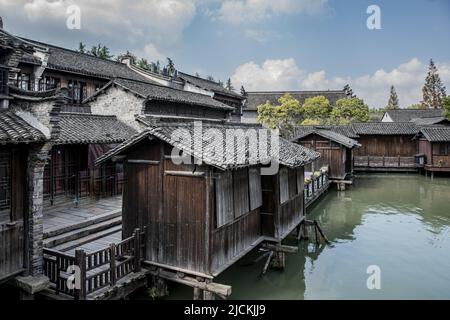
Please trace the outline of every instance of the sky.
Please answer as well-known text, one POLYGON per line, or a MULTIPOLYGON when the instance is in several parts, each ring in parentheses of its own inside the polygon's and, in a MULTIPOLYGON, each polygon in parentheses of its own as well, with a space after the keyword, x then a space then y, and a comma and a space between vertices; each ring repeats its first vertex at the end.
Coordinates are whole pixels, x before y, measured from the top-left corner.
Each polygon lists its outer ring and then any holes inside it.
POLYGON ((0 0, 0 15, 3 19, 5 29, 14 34, 69 48, 76 49, 80 40, 90 47, 99 43, 108 46, 115 55, 128 50, 151 61, 171 57, 179 70, 190 73, 198 73, 204 77, 210 75, 223 81, 229 78, 238 90, 242 84, 249 91, 302 90, 340 90, 348 83, 356 94, 371 107, 384 107, 388 102, 390 85, 395 85, 402 108, 421 101, 421 92, 430 58, 436 62, 442 80, 450 92, 450 0, 277 0, 96 0, 0 0), (369 5, 376 5, 380 10, 380 29, 369 29, 366 24, 374 11, 367 12, 369 5), (67 19, 73 22, 74 4, 80 11, 80 29, 67 28, 67 19))

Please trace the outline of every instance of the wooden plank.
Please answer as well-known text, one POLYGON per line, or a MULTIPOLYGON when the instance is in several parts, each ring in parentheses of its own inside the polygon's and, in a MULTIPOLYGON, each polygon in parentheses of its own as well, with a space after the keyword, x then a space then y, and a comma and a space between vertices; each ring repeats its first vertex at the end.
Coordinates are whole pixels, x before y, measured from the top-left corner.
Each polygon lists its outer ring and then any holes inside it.
POLYGON ((260 168, 258 167, 253 167, 249 168, 249 177, 250 199, 250 210, 252 211, 261 206, 262 206, 262 188, 261 181, 260 168))
POLYGON ((226 171, 219 174, 215 181, 215 188, 217 227, 218 228, 231 222, 234 220, 233 190, 232 171, 226 171))

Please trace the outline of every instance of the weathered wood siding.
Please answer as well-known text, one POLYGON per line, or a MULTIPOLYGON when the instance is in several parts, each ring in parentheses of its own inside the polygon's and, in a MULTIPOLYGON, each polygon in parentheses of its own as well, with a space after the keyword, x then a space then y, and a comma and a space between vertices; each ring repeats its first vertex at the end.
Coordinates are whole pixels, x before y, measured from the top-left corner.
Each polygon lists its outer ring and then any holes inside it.
MULTIPOLYGON (((126 178, 123 202, 123 236, 128 238, 136 227, 147 227, 147 240, 146 259, 155 262, 202 273, 213 274, 223 270, 253 248, 253 244, 261 237, 261 225, 260 208, 250 211, 249 171, 247 168, 227 173, 221 171, 215 172, 214 177, 218 177, 214 183, 212 168, 207 166, 181 165, 174 164, 170 157, 170 148, 164 143, 145 141, 126 154, 126 178), (219 185, 225 186, 229 192, 223 191, 217 196, 215 192, 219 185), (218 218, 217 210, 224 210, 228 213, 218 218), (217 198, 222 199, 218 204, 217 198)), ((257 201, 257 196, 251 202, 257 201)), ((254 184, 256 179, 252 178, 254 184)))
POLYGON ((9 189, 9 204, 3 207, 0 223, 0 280, 20 271, 24 269, 24 244, 25 238, 24 223, 26 196, 26 175, 27 153, 26 149, 18 147, 13 148, 5 147, 0 147, 0 151, 2 154, 3 161, 8 161, 9 169, 5 171, 3 169, 0 179, 4 184, 1 189, 5 190, 9 189))
POLYGON ((298 143, 308 148, 315 150, 321 154, 320 158, 315 163, 315 170, 317 170, 323 166, 329 166, 329 177, 332 179, 343 179, 348 174, 352 172, 351 164, 352 158, 352 149, 348 149, 343 146, 315 134, 312 134, 299 140, 298 143))
POLYGON ((383 136, 374 136, 364 135, 357 139, 362 146, 356 149, 354 153, 355 156, 379 156, 396 157, 394 156, 408 157, 413 156, 417 154, 418 148, 416 140, 413 140, 413 136, 409 135, 383 136))
POLYGON ((278 175, 272 176, 262 176, 263 200, 263 205, 261 210, 262 214, 262 231, 264 236, 281 240, 294 228, 298 225, 301 220, 304 213, 304 167, 292 169, 281 167, 278 175), (281 187, 284 183, 285 187, 281 187))

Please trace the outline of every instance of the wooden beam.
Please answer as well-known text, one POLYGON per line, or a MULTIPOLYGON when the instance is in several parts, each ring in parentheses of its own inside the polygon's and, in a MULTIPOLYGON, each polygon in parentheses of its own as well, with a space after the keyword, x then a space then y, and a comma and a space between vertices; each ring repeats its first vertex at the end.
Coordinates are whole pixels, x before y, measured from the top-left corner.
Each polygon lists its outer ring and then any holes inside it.
POLYGON ((143 262, 144 265, 149 266, 159 267, 165 269, 172 270, 178 272, 180 272, 186 275, 197 276, 207 279, 213 279, 213 276, 203 273, 185 269, 164 264, 146 260, 146 261, 143 262))
MULTIPOLYGON (((170 281, 189 286, 195 289, 204 290, 223 296, 230 296, 232 292, 232 287, 227 285, 220 284, 212 282, 199 281, 194 278, 186 276, 182 278, 178 277, 177 273, 161 269, 154 271, 150 271, 150 273, 156 276, 164 279, 170 281)), ((199 291, 197 290, 195 291, 200 295, 199 291)))
POLYGON ((155 165, 159 165, 160 163, 160 161, 152 160, 146 160, 134 159, 130 159, 126 161, 129 163, 136 164, 144 164, 155 165))
POLYGON ((298 251, 298 247, 282 245, 280 244, 273 244, 265 243, 261 246, 265 249, 266 249, 277 252, 293 253, 297 253, 298 251))
POLYGON ((173 176, 179 176, 196 177, 203 177, 205 176, 205 172, 199 172, 181 171, 164 171, 165 176, 166 175, 173 176))

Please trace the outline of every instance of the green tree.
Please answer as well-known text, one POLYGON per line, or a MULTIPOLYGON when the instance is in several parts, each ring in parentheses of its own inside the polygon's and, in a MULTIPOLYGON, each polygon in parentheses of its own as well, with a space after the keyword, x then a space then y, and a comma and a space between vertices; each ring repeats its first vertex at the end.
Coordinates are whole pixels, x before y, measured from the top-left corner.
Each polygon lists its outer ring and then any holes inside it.
POLYGON ((209 75, 205 78, 210 81, 214 81, 214 77, 211 75, 209 75))
POLYGON ((390 97, 388 102, 387 109, 391 110, 395 109, 399 109, 399 100, 394 86, 392 85, 390 89, 390 97))
POLYGON ((234 91, 234 87, 233 86, 230 78, 228 78, 228 80, 226 82, 225 88, 229 91, 234 91))
POLYGON ((336 104, 331 113, 332 122, 336 124, 348 124, 352 122, 367 122, 369 119, 369 108, 362 99, 357 98, 345 99, 345 98, 337 101, 336 104))
POLYGON ((417 104, 412 104, 407 107, 407 109, 422 109, 425 107, 421 104, 419 103, 417 104))
POLYGON ((430 61, 428 72, 425 80, 425 84, 422 90, 423 95, 423 99, 422 104, 427 108, 442 108, 442 104, 443 100, 446 96, 446 89, 443 85, 439 76, 437 68, 434 63, 432 59, 430 61))
POLYGON ((301 121, 300 125, 307 125, 312 126, 316 125, 320 125, 323 123, 319 120, 317 119, 313 119, 307 118, 302 121, 301 121))
POLYGON ((86 53, 86 45, 82 42, 79 43, 78 51, 81 53, 86 53))
POLYGON ((301 103, 290 95, 287 93, 278 99, 279 105, 274 106, 268 101, 264 104, 258 106, 258 122, 270 128, 274 129, 287 130, 291 130, 296 123, 297 125, 302 115, 302 108, 301 103))
POLYGON ((174 75, 176 70, 175 65, 172 59, 168 57, 167 58, 167 66, 166 66, 168 74, 172 76, 174 75))
POLYGON ((90 51, 89 54, 96 57, 103 59, 110 59, 114 56, 110 54, 109 48, 105 47, 107 46, 103 46, 100 44, 96 45, 98 46, 93 46, 90 51))
POLYGON ((148 59, 142 58, 137 61, 137 65, 138 67, 143 69, 146 70, 151 70, 151 67, 147 60, 148 59))
POLYGON ((443 98, 443 101, 442 105, 444 109, 444 117, 446 117, 449 121, 450 119, 450 96, 443 98))
POLYGON ((198 72, 196 72, 195 75, 195 77, 200 78, 200 76, 198 72))
POLYGON ((306 99, 303 105, 303 114, 306 119, 318 120, 319 123, 324 123, 329 119, 331 111, 331 106, 329 100, 323 96, 317 96, 306 99))
POLYGON ((247 95, 247 93, 243 85, 242 84, 240 91, 241 96, 246 97, 247 95))

